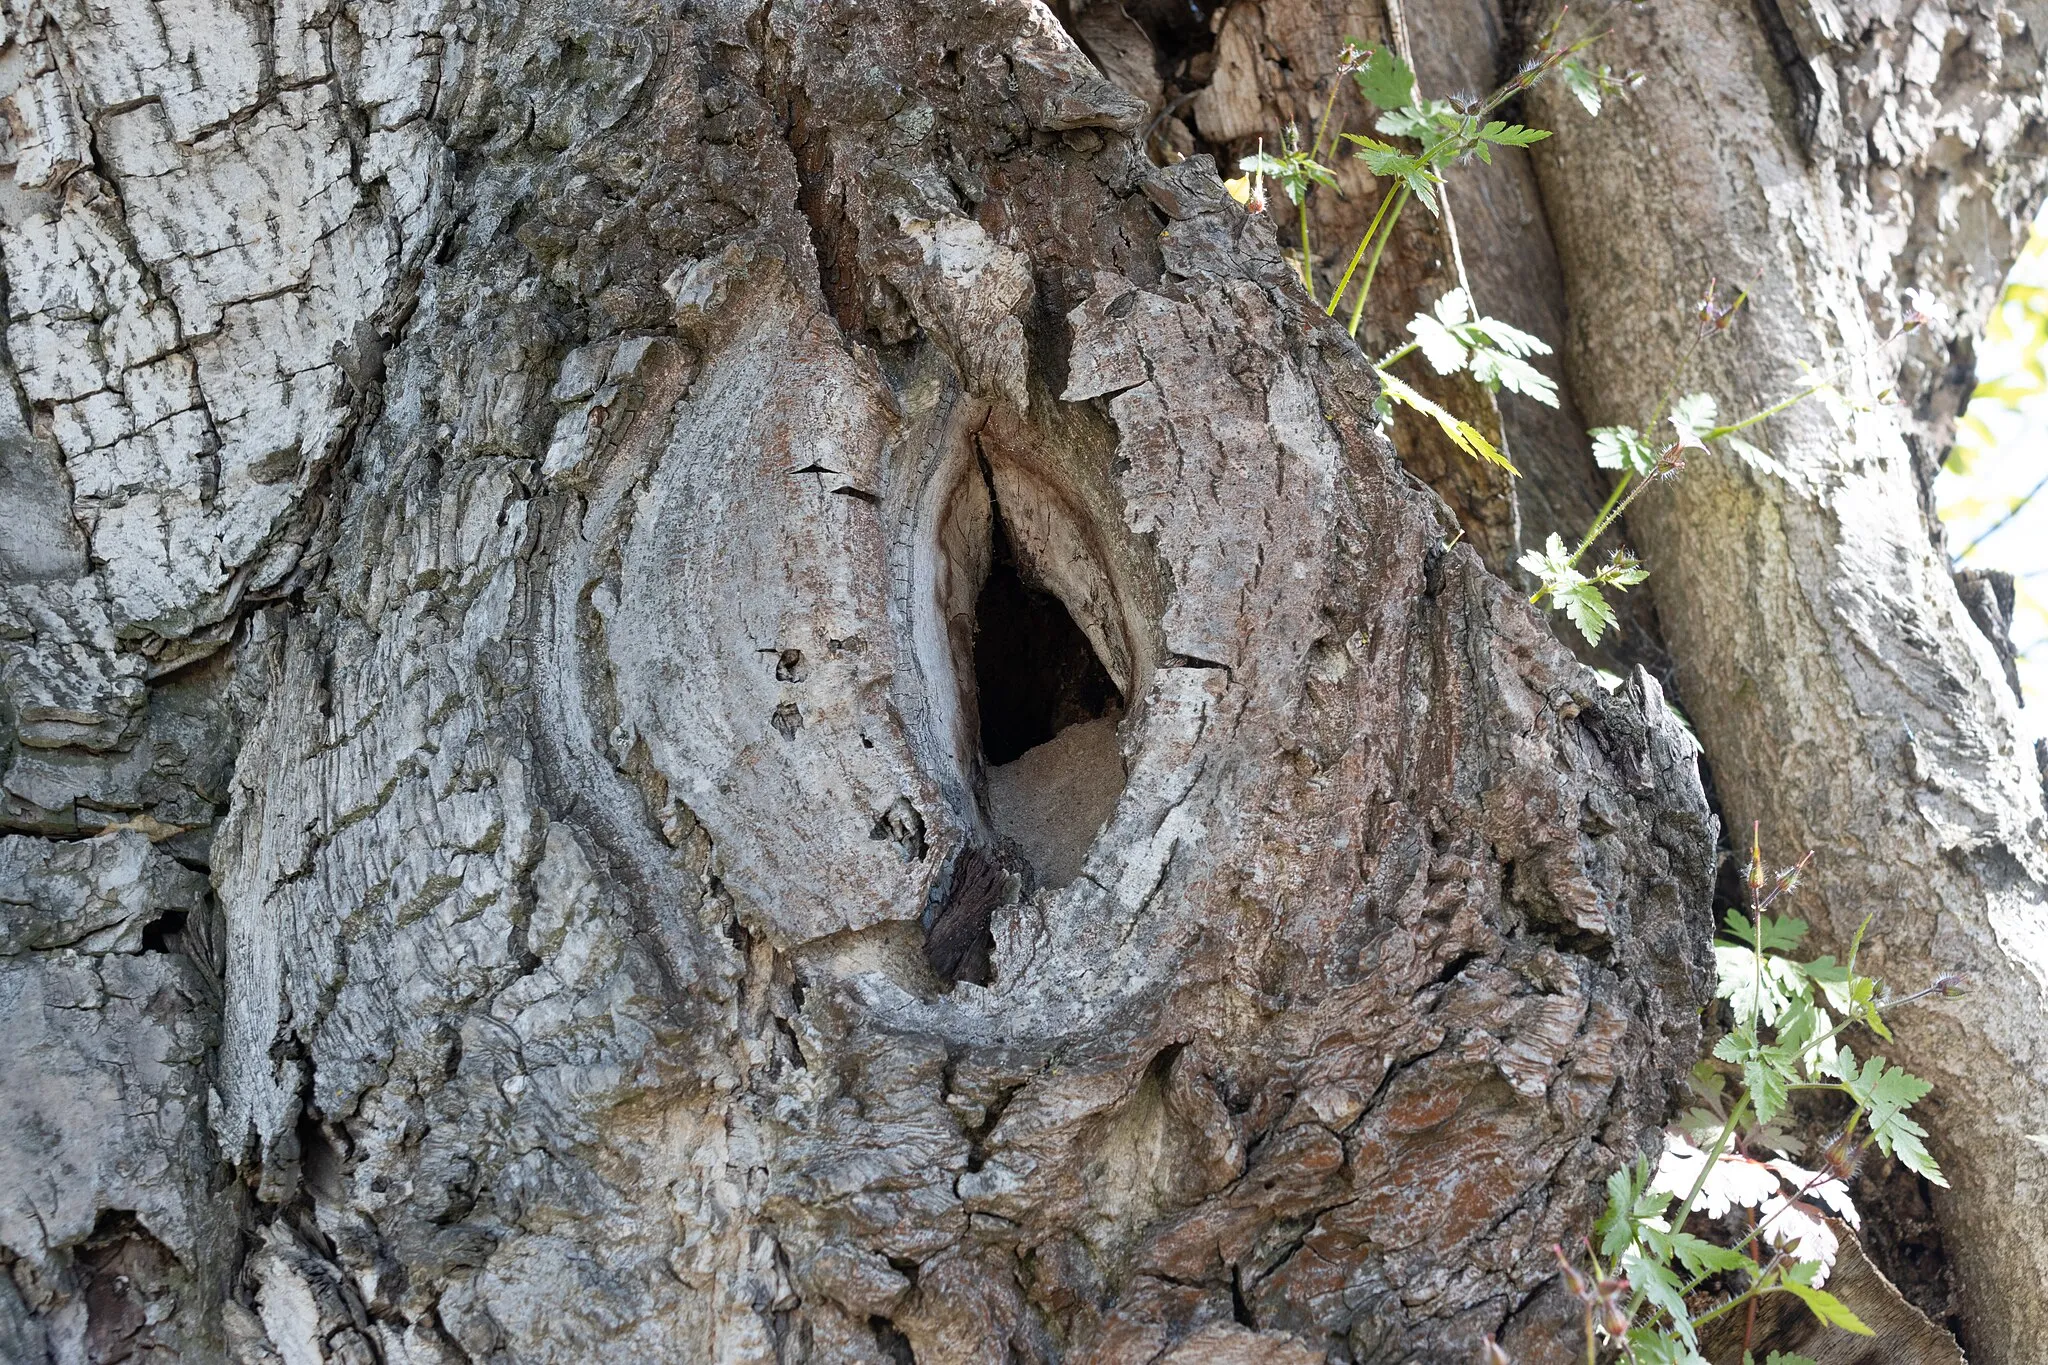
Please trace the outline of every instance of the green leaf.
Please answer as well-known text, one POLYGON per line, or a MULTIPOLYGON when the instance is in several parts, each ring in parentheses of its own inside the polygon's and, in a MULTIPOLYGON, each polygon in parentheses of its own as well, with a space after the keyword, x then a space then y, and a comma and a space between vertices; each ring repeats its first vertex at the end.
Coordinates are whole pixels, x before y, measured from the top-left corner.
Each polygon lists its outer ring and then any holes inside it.
POLYGON ((1802 1284, 1788 1277, 1783 1283, 1783 1288, 1802 1300, 1823 1323, 1863 1336, 1875 1336, 1874 1332, 1837 1298, 1828 1292, 1802 1284))
POLYGON ((1447 100, 1418 100, 1409 107, 1389 110, 1381 115, 1374 125, 1378 131, 1392 137, 1411 138, 1423 144, 1425 151, 1416 163, 1425 170, 1455 158, 1464 144, 1459 134, 1467 126, 1467 120, 1447 100))
POLYGON ((1590 645, 1597 646, 1605 631, 1615 625, 1617 616, 1602 594, 1598 585, 1591 581, 1583 579, 1578 583, 1553 591, 1553 596, 1590 645))
POLYGON ((1639 477, 1648 475, 1656 466, 1659 453, 1640 432, 1629 426, 1595 428, 1588 434, 1592 437, 1594 458, 1600 467, 1627 471, 1639 477))
POLYGON ((1899 1117, 1892 1121, 1886 1138, 1880 1139, 1880 1145, 1889 1140, 1892 1155, 1909 1168, 1935 1184, 1947 1188, 1949 1184, 1936 1162, 1924 1145, 1925 1130, 1912 1120, 1899 1117))
POLYGON ((1852 1006, 1863 1018, 1865 1023, 1883 1039, 1890 1041, 1893 1035, 1883 1021, 1875 1002, 1878 984, 1875 980, 1865 977, 1853 977, 1850 984, 1852 1006))
POLYGON ((1345 132, 1341 136, 1359 146, 1353 157, 1364 162, 1371 173, 1379 177, 1401 177, 1422 172, 1424 168, 1420 158, 1403 152, 1389 144, 1363 135, 1345 132))
POLYGON ((1379 109, 1388 111, 1406 109, 1414 102, 1414 73, 1390 45, 1383 45, 1374 51, 1363 67, 1353 73, 1361 96, 1368 102, 1379 109))
POLYGON ((1579 101, 1591 116, 1597 117, 1602 109, 1604 86, 1597 73, 1583 63, 1575 60, 1567 60, 1561 64, 1560 74, 1566 86, 1579 101))
POLYGON ((1511 125, 1501 121, 1492 121, 1479 128, 1477 135, 1483 142, 1506 146, 1525 147, 1551 136, 1551 131, 1528 128, 1521 125, 1511 125))
POLYGON ((1634 1216, 1636 1202, 1650 1175, 1647 1160, 1640 1160, 1632 1166, 1625 1165, 1613 1173, 1607 1181, 1608 1203, 1596 1225, 1596 1231, 1599 1235, 1601 1255, 1611 1259, 1627 1249, 1635 1241, 1636 1231, 1634 1216))
POLYGON ((1697 1337, 1690 1320, 1690 1312, 1685 1303, 1681 1284, 1671 1270, 1637 1250, 1631 1250, 1622 1255, 1621 1266, 1630 1283, 1652 1303, 1669 1314, 1673 1325, 1688 1348, 1697 1349, 1697 1337))
POLYGON ((1772 1350, 1766 1358, 1764 1365, 1817 1365, 1816 1361, 1806 1356, 1772 1350))
POLYGON ((1852 1054, 1843 1048, 1840 1071, 1843 1084, 1866 1113, 1866 1122, 1879 1149, 1934 1183, 1947 1186, 1947 1180, 1923 1143, 1928 1132, 1904 1111, 1927 1095, 1932 1085, 1873 1055, 1857 1070, 1852 1054))
POLYGON ((1789 469, 1761 448, 1738 435, 1731 434, 1721 438, 1729 449, 1758 471, 1785 482, 1794 482, 1794 477, 1789 469))
POLYGON ((1519 471, 1495 448, 1477 428, 1459 418, 1382 369, 1377 371, 1386 397, 1421 412, 1435 420, 1450 440, 1464 453, 1496 465, 1510 473, 1518 475, 1519 471))
POLYGON ((1478 347, 1472 352, 1469 367, 1473 377, 1491 390, 1503 389, 1529 397, 1554 408, 1559 405, 1558 392, 1555 381, 1515 355, 1489 347, 1478 347))
POLYGON ((1789 916, 1760 915, 1754 923, 1731 906, 1724 913, 1724 922, 1730 935, 1747 948, 1754 941, 1760 941, 1763 952, 1787 952, 1796 950, 1810 928, 1805 921, 1789 916))
POLYGON ((1742 1253, 1684 1232, 1676 1232, 1666 1235, 1672 1253, 1693 1278, 1710 1273, 1734 1271, 1748 1272, 1756 1269, 1755 1263, 1742 1253))
POLYGON ((1311 159, 1306 153, 1295 151, 1277 157, 1262 151, 1240 159, 1239 168, 1246 173, 1272 177, 1278 182, 1291 203, 1299 204, 1311 183, 1324 185, 1334 190, 1338 187, 1335 176, 1329 169, 1311 159))
POLYGON ((1693 393, 1674 401, 1669 419, 1681 443, 1692 448, 1704 449, 1704 438, 1715 427, 1719 404, 1709 393, 1693 393))
MULTIPOLYGON (((1427 313, 1418 313, 1410 320, 1407 330, 1414 335, 1425 357, 1438 374, 1450 375, 1466 367, 1470 357, 1468 350, 1457 334, 1438 317, 1427 313)), ((1449 297, 1462 296, 1463 290, 1454 290, 1449 297)), ((1437 308, 1442 311, 1441 301, 1437 308)))
POLYGON ((1648 574, 1633 557, 1622 550, 1615 550, 1592 577, 1596 583, 1622 590, 1646 579, 1648 574))
POLYGON ((1843 1077, 1856 1101, 1869 1110, 1873 1129, 1886 1118, 1902 1111, 1925 1096, 1932 1088, 1930 1084, 1896 1067, 1890 1067, 1882 1057, 1871 1056, 1856 1077, 1843 1077))
POLYGON ((1759 1122, 1768 1123, 1785 1109, 1788 1101, 1787 1078, 1779 1068, 1760 1059, 1751 1059, 1743 1063, 1744 1079, 1759 1122))
POLYGON ((1474 344, 1485 344, 1516 357, 1551 354, 1553 349, 1539 338, 1495 318, 1477 317, 1465 326, 1474 344))
POLYGON ((1795 999, 1808 994, 1810 987, 1794 963, 1773 953, 1760 957, 1748 947, 1717 940, 1712 949, 1716 964, 1716 996, 1728 999, 1737 1019, 1746 1023, 1753 1017, 1763 1025, 1773 1025, 1795 999))
POLYGON ((1707 1361, 1672 1332, 1659 1327, 1641 1327, 1629 1330, 1627 1340, 1632 1359, 1639 1365, 1707 1365, 1707 1361))

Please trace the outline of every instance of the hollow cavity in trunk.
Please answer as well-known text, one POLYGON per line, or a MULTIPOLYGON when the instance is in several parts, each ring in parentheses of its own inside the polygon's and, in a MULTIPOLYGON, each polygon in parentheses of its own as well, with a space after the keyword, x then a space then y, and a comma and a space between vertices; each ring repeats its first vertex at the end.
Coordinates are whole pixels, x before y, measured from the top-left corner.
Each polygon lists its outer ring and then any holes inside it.
POLYGON ((1095 835, 1113 811, 1126 779, 1115 730, 1125 701, 1083 632, 1057 596, 1028 580, 1000 514, 992 518, 990 570, 977 599, 974 668, 989 821, 996 835, 1015 844, 1043 885, 1063 885, 1078 874, 1095 835))

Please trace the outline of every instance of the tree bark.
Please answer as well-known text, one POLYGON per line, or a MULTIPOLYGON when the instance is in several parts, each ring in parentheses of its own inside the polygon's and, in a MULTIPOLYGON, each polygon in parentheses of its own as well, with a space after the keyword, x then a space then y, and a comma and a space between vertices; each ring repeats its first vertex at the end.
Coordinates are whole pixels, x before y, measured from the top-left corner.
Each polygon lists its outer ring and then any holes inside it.
MULTIPOLYGON (((1147 146, 1232 143, 1223 96, 1173 105, 1193 58, 1296 41, 1308 55, 1243 87, 1282 112, 1334 75, 1313 7, 1058 17, 1037 3, 889 0, 859 7, 395 4, 7 4, 6 368, 0 411, 0 643, 7 750, 0 796, 0 1094, 0 1357, 372 1362, 1465 1359, 1493 1332, 1527 1362, 1581 1358, 1550 1248, 1590 1226, 1606 1173, 1649 1147, 1701 1035, 1716 830, 1686 736, 1643 669, 1608 693, 1496 574, 1516 544, 1513 495, 1380 430, 1366 355, 1306 297, 1267 220, 1240 211, 1203 157, 1156 167, 1147 146)), ((1559 255, 1538 246, 1523 305, 1605 316, 1581 205, 1626 202, 1636 167, 1545 169, 1559 255)), ((2037 1004, 1981 959, 2006 1018, 1931 1044, 1958 1143, 2025 1160, 1993 1133, 1984 1048, 2015 1066, 2037 1004)), ((1799 833, 1785 784, 1741 765, 1751 729, 1682 678, 1733 810, 1799 833)), ((1982 838, 1960 863, 1911 845, 1965 927, 2006 925, 2026 902, 1982 838)), ((1665 331, 1587 331, 1570 374, 1596 416, 1633 395, 1605 366, 1660 363, 1665 331)), ((1419 223, 1389 273, 1404 299, 1467 276, 1453 226, 1419 223)), ((1548 518, 1600 495, 1582 446, 1532 433, 1548 518)), ((2018 811, 2008 713, 1983 685, 1973 786, 2018 811)), ((1682 652, 1715 644, 1693 623, 1676 528, 1659 605, 1682 652)), ((1868 322, 1846 245, 1806 249, 1836 311, 1868 322)), ((2038 1342, 2025 1311, 1973 1298, 1990 1360, 2038 1342)), ((1361 11, 1424 61, 1442 16, 1361 11)), ((1974 626, 1950 610, 1929 657, 1975 666, 1974 626)), ((2010 1294, 2030 1253, 1963 1261, 1972 1282, 2010 1294)), ((1990 1164, 1957 1183, 1958 1212, 1980 1211, 1990 1164)), ((1886 932, 1889 970, 1913 969, 1913 935, 1886 932)), ((1895 458, 1872 480, 1896 503, 1911 471, 1895 458)), ((1862 793, 1925 799, 1876 769, 1862 793)), ((1816 747, 1867 735, 1815 723, 1816 747)))
MULTIPOLYGON (((1909 18, 1862 7, 1743 11, 1673 4, 1617 22, 1611 58, 1658 73, 1637 98, 1596 123, 1574 122, 1539 165, 1574 309, 1571 368, 1579 399, 1597 420, 1638 422, 1679 366, 1692 331, 1680 291, 1714 275, 1752 290, 1734 345, 1699 347, 1683 378, 1746 414, 1835 371, 1853 399, 1896 391, 1896 401, 1841 414, 1811 402, 1751 431, 1761 459, 1706 454, 1630 514, 1677 669, 1676 687, 1699 730, 1731 830, 1751 831, 1782 861, 1815 852, 1806 898, 1823 946, 1842 952, 1868 915, 1865 960, 1902 994, 1956 971, 1974 983, 1969 1003, 1914 1014, 1885 1054, 1935 1083, 1933 1150, 1955 1183, 1937 1198, 1973 1356, 1994 1362, 2048 1358, 2048 1076, 2043 993, 2048 986, 2048 841, 2040 770, 2018 739, 2017 702, 1996 652, 1960 602, 1931 509, 1931 481, 1972 383, 1971 350, 2043 187, 2042 10, 1918 8, 1909 18), (1910 286, 1955 307, 1957 322, 1885 344, 1904 316, 1910 286)), ((1537 107, 1560 122, 1570 115, 1548 94, 1537 107)))

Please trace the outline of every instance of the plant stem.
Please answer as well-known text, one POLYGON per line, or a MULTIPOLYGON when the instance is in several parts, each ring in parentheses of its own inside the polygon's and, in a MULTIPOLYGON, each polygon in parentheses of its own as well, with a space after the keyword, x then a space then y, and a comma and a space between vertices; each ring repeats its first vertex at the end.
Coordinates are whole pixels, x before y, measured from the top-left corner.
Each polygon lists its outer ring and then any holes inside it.
MULTIPOLYGON (((1625 471, 1594 519, 1593 527, 1604 530, 1608 519, 1615 511, 1616 506, 1634 479, 1632 471, 1625 471)), ((1572 557, 1573 565, 1583 555, 1597 537, 1597 533, 1589 533, 1588 537, 1583 540, 1572 557)))
MULTIPOLYGON (((1626 497, 1620 496, 1628 481, 1625 476, 1580 544, 1567 561, 1567 567, 1574 567, 1606 530, 1621 518, 1636 499, 1652 485, 1648 478, 1636 484, 1626 497)), ((1546 583, 1529 600, 1531 605, 1538 605, 1550 588, 1546 583)))
MULTIPOLYGON (((1715 427, 1701 436, 1703 440, 1716 439, 1738 432, 1778 414, 1833 385, 1848 369, 1851 362, 1845 359, 1810 386, 1762 410, 1736 422, 1715 427)), ((1895 331, 1875 348, 1881 353, 1907 331, 1903 329, 1895 331)))
MULTIPOLYGON (((1736 1129, 1750 1103, 1750 1096, 1746 1091, 1731 1111, 1686 1197, 1669 1223, 1673 1231, 1681 1231, 1710 1174, 1736 1129)), ((1628 1319, 1632 1322, 1645 1296, 1645 1291, 1639 1285, 1631 1297, 1627 1313, 1628 1319)))
POLYGON ((1785 411, 1826 388, 1832 387, 1834 375, 1828 377, 1748 417, 1733 423, 1715 427, 1703 435, 1703 439, 1716 439, 1738 432, 1785 411))
POLYGON ((1367 265, 1366 273, 1359 290, 1347 328, 1347 333, 1355 338, 1382 253, 1409 195, 1408 187, 1403 184, 1392 204, 1391 210, 1367 265))
POLYGON ((1353 254, 1326 308, 1326 315, 1333 315, 1357 267, 1381 225, 1382 221, 1397 193, 1397 187, 1389 187, 1381 202, 1379 208, 1353 254))
POLYGON ((1411 341, 1399 347, 1375 363, 1375 369, 1385 369, 1415 351, 1421 344, 1417 341, 1411 341))
MULTIPOLYGON (((1761 1279, 1741 1295, 1691 1320, 1692 1326, 1696 1329, 1729 1312, 1766 1294, 1778 1291, 1776 1285, 1765 1285, 1761 1279)), ((1782 1254, 1773 1257, 1763 1273, 1765 1277, 1772 1273, 1782 1258, 1782 1254)))
POLYGON ((1298 206, 1301 241, 1301 275, 1304 286, 1312 302, 1318 301, 1313 280, 1307 205, 1308 187, 1304 184, 1298 206))
POLYGON ((1334 78, 1324 109, 1316 127, 1309 158, 1312 162, 1320 156, 1324 135, 1327 130, 1335 100, 1343 84, 1343 74, 1341 70, 1334 78))
POLYGON ((2044 477, 2016 502, 1993 524, 1974 538, 1966 547, 1952 558, 1952 563, 1958 564, 1993 535, 2003 529, 2021 513, 2044 489, 2048 489, 2048 477, 2044 477))

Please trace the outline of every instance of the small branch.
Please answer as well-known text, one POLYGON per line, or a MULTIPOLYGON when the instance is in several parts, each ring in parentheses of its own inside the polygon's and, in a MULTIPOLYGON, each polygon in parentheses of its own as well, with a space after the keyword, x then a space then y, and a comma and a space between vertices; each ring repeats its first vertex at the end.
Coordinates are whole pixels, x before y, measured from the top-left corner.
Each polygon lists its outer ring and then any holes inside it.
POLYGON ((2011 523, 2032 501, 2048 487, 2048 475, 2044 477, 2037 483, 1988 528, 1975 537, 1964 549, 1952 556, 1951 563, 1957 566, 1988 539, 2011 523))

